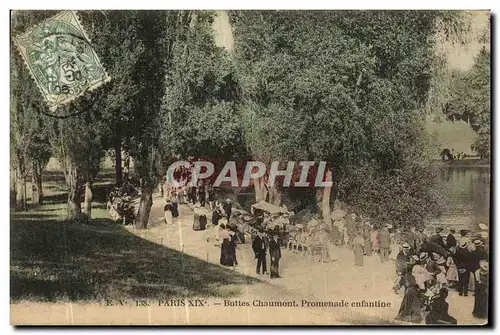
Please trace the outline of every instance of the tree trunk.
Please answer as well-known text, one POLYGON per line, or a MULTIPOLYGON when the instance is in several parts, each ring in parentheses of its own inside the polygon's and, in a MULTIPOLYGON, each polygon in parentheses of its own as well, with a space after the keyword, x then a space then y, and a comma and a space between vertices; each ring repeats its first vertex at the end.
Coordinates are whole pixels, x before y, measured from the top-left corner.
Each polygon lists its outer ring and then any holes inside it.
POLYGON ((153 202, 153 192, 154 188, 148 185, 144 185, 141 189, 141 197, 138 210, 135 221, 135 225, 136 229, 147 229, 150 213, 153 202))
POLYGON ((125 154, 125 164, 123 173, 126 177, 126 179, 129 179, 130 175, 130 156, 126 151, 125 154))
POLYGON ((33 205, 38 206, 42 205, 43 200, 42 179, 42 170, 40 162, 36 161, 33 162, 32 173, 32 201, 33 205))
POLYGON ((277 206, 281 206, 282 196, 282 191, 281 191, 277 188, 274 186, 270 187, 269 188, 269 200, 268 202, 277 206))
POLYGON ((81 182, 76 169, 69 160, 66 163, 65 171, 65 175, 68 192, 67 209, 67 218, 72 219, 76 218, 81 212, 81 182))
POLYGON ((85 193, 84 202, 83 213, 87 215, 88 219, 91 219, 92 200, 93 198, 92 187, 92 183, 88 180, 85 184, 85 193))
POLYGON ((16 209, 22 211, 27 211, 27 202, 25 174, 25 168, 24 163, 21 159, 16 170, 15 175, 16 183, 15 181, 16 195, 16 209))
MULTIPOLYGON (((323 218, 326 223, 329 223, 329 217, 331 212, 330 207, 331 189, 332 189, 331 185, 323 188, 322 206, 322 212, 323 218)), ((327 168, 326 173, 326 182, 331 182, 332 180, 332 170, 327 168)))
POLYGON ((261 186, 260 181, 261 178, 257 179, 255 179, 252 181, 254 186, 255 199, 256 203, 257 203, 262 200, 262 190, 261 186))
POLYGON ((268 191, 263 177, 259 177, 258 179, 253 179, 255 193, 256 201, 256 202, 263 201, 268 201, 268 191))
POLYGON ((122 139, 118 138, 115 141, 115 164, 116 182, 116 186, 119 187, 122 185, 123 178, 122 169, 122 155, 121 140, 122 139))
POLYGON ((10 172, 10 205, 12 209, 15 209, 16 205, 16 171, 15 169, 11 167, 10 172))

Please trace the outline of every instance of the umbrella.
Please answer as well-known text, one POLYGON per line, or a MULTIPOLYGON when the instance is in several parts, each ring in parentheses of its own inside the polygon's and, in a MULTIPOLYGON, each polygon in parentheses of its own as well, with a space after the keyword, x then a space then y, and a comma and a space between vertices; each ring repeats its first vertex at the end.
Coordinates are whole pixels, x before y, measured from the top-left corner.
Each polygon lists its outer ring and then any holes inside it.
POLYGON ((344 218, 347 213, 343 210, 339 209, 335 209, 337 210, 332 211, 330 217, 330 219, 333 221, 342 218, 344 218))
POLYGON ((435 243, 429 242, 424 242, 419 248, 417 254, 421 253, 422 252, 433 252, 443 256, 448 254, 448 252, 441 246, 435 243))

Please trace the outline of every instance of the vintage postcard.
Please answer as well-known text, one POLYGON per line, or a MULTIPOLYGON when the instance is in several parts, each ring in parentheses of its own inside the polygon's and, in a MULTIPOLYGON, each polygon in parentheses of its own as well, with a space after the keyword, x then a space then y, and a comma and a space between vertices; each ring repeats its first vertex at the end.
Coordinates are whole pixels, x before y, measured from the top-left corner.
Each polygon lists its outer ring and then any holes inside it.
POLYGON ((490 11, 358 11, 267 10, 263 11, 124 10, 34 11, 11 11, 10 96, 11 207, 10 222, 10 319, 12 325, 357 325, 431 326, 487 325, 489 321, 490 274, 489 263, 491 113, 490 90, 490 11))

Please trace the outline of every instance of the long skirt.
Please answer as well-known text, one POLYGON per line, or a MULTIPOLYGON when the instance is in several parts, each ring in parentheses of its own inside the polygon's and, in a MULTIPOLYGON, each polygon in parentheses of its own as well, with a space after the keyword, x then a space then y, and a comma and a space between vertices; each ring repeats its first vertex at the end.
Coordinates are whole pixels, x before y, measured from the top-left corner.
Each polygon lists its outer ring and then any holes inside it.
POLYGON ((479 318, 487 318, 488 314, 488 291, 486 287, 486 285, 476 283, 475 287, 474 306, 473 313, 472 313, 474 317, 479 318))
POLYGON ((448 324, 452 324, 456 325, 457 324, 457 320, 448 314, 438 315, 433 312, 430 312, 426 317, 426 324, 431 325, 437 325, 441 324, 444 325, 448 324))
POLYGON ((420 323, 422 320, 421 307, 422 309, 422 303, 419 292, 416 287, 411 286, 406 289, 404 297, 401 304, 400 309, 396 318, 398 320, 415 323, 420 323))
POLYGON ((228 239, 224 238, 221 247, 221 249, 220 264, 226 266, 233 266, 235 263, 234 254, 236 253, 232 250, 234 249, 232 242, 228 239))
POLYGON ((355 266, 363 266, 363 246, 360 244, 355 244, 354 249, 355 266))
POLYGON ((469 279, 468 288, 469 291, 475 292, 475 278, 474 273, 472 270, 469 275, 469 279))
POLYGON ((368 256, 371 256, 372 254, 372 245, 370 240, 368 239, 365 240, 364 249, 364 254, 368 256))
POLYGON ((173 217, 172 212, 168 210, 164 212, 164 219, 166 224, 172 224, 173 222, 173 217))

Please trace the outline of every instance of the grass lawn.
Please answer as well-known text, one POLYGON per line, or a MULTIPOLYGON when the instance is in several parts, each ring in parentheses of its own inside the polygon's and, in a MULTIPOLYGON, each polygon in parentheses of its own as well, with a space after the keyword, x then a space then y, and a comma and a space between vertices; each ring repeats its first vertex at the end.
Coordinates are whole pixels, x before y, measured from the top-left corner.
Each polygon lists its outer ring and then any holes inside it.
POLYGON ((63 175, 59 173, 53 172, 44 176, 44 185, 45 201, 43 207, 25 212, 11 212, 10 255, 11 302, 22 300, 43 301, 69 300, 76 301, 100 301, 108 299, 207 297, 227 297, 239 295, 241 285, 256 282, 253 278, 242 275, 143 239, 125 230, 121 225, 113 223, 108 217, 104 203, 106 191, 111 185, 108 172, 101 174, 94 193, 96 201, 93 207, 91 224, 84 226, 65 223, 66 198, 63 175))

